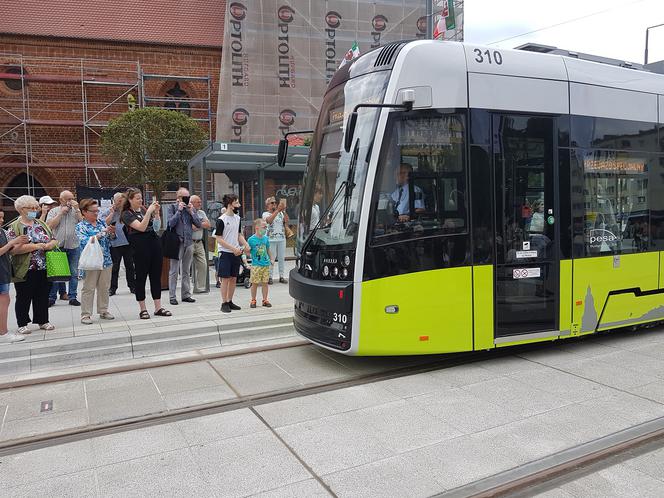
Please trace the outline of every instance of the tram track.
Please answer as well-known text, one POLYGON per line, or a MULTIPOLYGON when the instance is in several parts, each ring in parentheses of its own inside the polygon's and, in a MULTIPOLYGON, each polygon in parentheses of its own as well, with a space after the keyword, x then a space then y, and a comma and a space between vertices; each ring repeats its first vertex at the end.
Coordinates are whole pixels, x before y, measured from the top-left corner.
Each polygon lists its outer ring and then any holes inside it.
POLYGON ((664 446, 664 416, 654 419, 556 453, 551 455, 436 495, 435 498, 489 498, 507 496, 518 498, 532 496, 535 489, 554 486, 557 480, 571 481, 586 474, 598 471, 631 457, 632 453, 640 450, 644 453, 664 446))
MULTIPOLYGON (((387 369, 383 371, 365 374, 360 374, 345 379, 314 383, 308 385, 251 395, 241 396, 232 399, 144 415, 106 423, 85 426, 44 434, 0 442, 0 457, 111 434, 129 431, 199 417, 248 408, 254 408, 261 405, 382 381, 483 361, 490 357, 513 355, 515 350, 490 351, 460 353, 453 356, 445 355, 419 364, 387 369)), ((271 350, 287 347, 302 347, 310 343, 292 344, 279 348, 271 348, 271 350)), ((204 361, 201 357, 197 361, 204 361)))

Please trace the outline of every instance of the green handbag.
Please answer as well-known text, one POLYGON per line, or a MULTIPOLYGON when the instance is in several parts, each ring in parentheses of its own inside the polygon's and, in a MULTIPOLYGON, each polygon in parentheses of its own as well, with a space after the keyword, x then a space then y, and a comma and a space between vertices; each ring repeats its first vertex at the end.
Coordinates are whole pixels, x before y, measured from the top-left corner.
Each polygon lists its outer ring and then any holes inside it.
POLYGON ((70 280, 71 274, 69 266, 67 254, 58 247, 55 249, 50 251, 46 251, 46 260, 47 280, 51 282, 66 282, 70 280))

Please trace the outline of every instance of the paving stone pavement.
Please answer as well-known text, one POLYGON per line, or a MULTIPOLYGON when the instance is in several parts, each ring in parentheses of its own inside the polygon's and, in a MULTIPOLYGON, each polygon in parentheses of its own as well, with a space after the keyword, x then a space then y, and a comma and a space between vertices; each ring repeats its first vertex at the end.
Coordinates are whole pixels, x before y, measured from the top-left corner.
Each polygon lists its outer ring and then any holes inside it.
MULTIPOLYGON (((456 367, 301 397, 229 412, 124 432, 3 457, 0 461, 0 494, 5 497, 42 495, 53 496, 329 496, 430 496, 664 415, 664 374, 659 367, 664 349, 664 328, 634 333, 627 332, 545 345, 530 351, 456 367)), ((144 410, 162 410, 168 396, 190 391, 220 388, 220 393, 251 392, 305 383, 306 377, 334 379, 384 366, 386 359, 340 357, 311 346, 280 355, 278 351, 222 360, 169 370, 137 372, 84 381, 83 393, 105 393, 95 416, 133 414, 139 397, 144 410), (269 377, 280 369, 286 376, 269 377)), ((660 451, 548 492, 542 496, 660 496, 664 486, 664 452, 660 451)), ((11 435, 22 431, 17 422, 33 428, 32 418, 48 427, 47 418, 76 413, 81 405, 81 386, 72 381, 47 392, 57 393, 64 406, 54 399, 54 413, 34 413, 34 401, 47 394, 18 390, 0 393, 0 407, 4 406, 3 424, 10 424, 11 435), (33 400, 31 406, 21 406, 20 399, 33 400)))

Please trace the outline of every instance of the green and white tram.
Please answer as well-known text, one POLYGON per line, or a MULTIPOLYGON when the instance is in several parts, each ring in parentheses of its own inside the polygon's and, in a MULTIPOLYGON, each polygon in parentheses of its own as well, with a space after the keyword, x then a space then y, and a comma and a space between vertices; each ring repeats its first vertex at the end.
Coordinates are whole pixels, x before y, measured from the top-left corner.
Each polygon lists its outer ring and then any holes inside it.
POLYGON ((294 325, 301 335, 322 346, 351 355, 421 354, 481 350, 510 345, 567 338, 602 331, 664 320, 664 75, 605 62, 586 61, 575 56, 498 49, 448 42, 418 41, 390 44, 366 54, 340 69, 334 76, 324 98, 304 178, 298 238, 299 260, 290 277, 290 293, 295 301, 294 325))

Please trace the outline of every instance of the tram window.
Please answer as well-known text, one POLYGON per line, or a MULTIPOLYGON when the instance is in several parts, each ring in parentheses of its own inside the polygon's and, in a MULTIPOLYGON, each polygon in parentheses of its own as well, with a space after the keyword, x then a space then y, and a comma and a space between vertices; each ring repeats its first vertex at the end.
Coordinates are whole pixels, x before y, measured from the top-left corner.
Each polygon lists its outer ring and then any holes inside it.
POLYGON ((574 240, 575 250, 578 256, 589 256, 640 252, 651 250, 650 225, 649 185, 648 172, 650 159, 643 154, 613 151, 575 149, 571 158, 583 172, 582 182, 583 202, 582 216, 576 216, 574 240))
POLYGON ((434 111, 424 111, 419 113, 398 114, 389 121, 377 176, 373 205, 373 243, 378 244, 436 235, 452 235, 468 233, 467 213, 466 178, 464 150, 465 116, 434 111))
POLYGON ((571 116, 571 147, 596 148, 618 150, 637 150, 654 152, 659 150, 657 127, 654 123, 584 116, 571 116))

